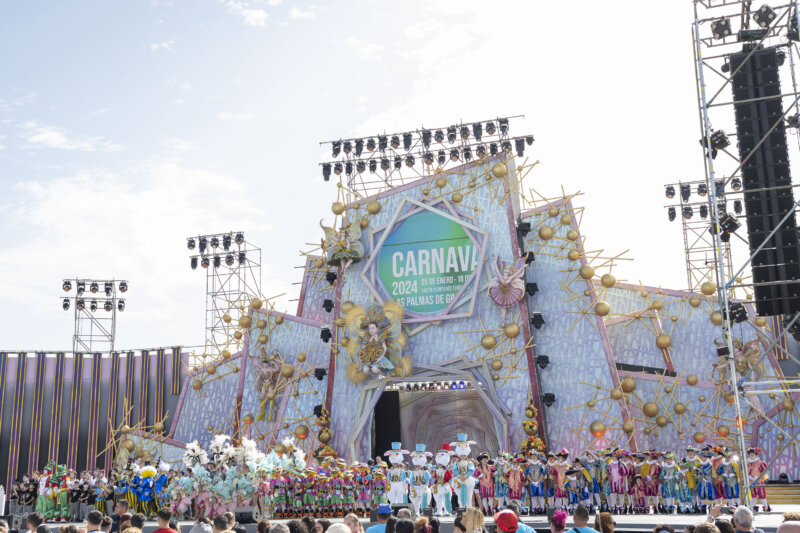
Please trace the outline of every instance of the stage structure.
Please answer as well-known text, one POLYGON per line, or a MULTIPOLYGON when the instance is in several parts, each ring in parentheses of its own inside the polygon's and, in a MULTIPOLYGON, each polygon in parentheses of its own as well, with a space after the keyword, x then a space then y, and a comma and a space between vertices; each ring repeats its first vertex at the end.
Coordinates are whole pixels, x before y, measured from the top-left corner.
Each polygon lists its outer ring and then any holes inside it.
MULTIPOLYGON (((743 302, 736 300, 733 291, 741 287, 751 288, 756 310, 762 316, 785 315, 785 326, 768 345, 769 352, 792 329, 800 314, 800 246, 795 216, 797 205, 794 200, 786 129, 797 131, 800 121, 795 63, 799 60, 798 6, 796 0, 774 8, 765 4, 757 8, 750 1, 695 0, 693 29, 699 117, 701 126, 709 227, 714 243, 714 273, 699 286, 704 293, 717 293, 721 314, 723 343, 718 350, 728 365, 727 390, 733 401, 738 426, 750 408, 760 409, 752 400, 760 393, 774 394, 772 383, 748 380, 754 368, 737 368, 733 327, 748 320, 748 312, 743 302), (725 242, 740 229, 747 234, 750 256, 731 266, 731 256, 725 242), (742 189, 746 220, 740 221, 724 208, 728 192, 742 189), (738 155, 728 150, 733 136, 736 140, 738 155), (743 273, 752 271, 752 283, 744 283, 743 273), (790 81, 791 89, 781 87, 781 79, 790 81), (765 384, 769 390, 758 390, 765 384)), ((764 417, 779 433, 773 462, 800 436, 764 417)), ((744 431, 739 430, 736 444, 743 458, 747 444, 744 431)), ((780 380, 778 391, 786 393, 794 383, 780 380)), ((750 485, 746 468, 741 473, 743 485, 750 485)))
POLYGON ((117 312, 125 311, 126 301, 124 297, 118 296, 117 292, 124 294, 128 289, 128 282, 124 280, 118 280, 86 279, 77 278, 62 280, 62 290, 69 295, 63 297, 62 308, 65 312, 73 308, 74 318, 73 352, 94 352, 109 353, 113 352, 116 333, 116 324, 117 312), (71 296, 73 287, 75 296, 71 296))
POLYGON ((190 265, 193 271, 200 267, 206 272, 206 304, 205 325, 206 329, 205 348, 201 357, 204 361, 211 353, 214 358, 229 348, 231 338, 230 315, 247 306, 250 299, 261 294, 261 249, 246 241, 244 232, 238 231, 224 233, 195 236, 187 238, 187 248, 192 251, 197 250, 198 254, 190 256, 190 265))

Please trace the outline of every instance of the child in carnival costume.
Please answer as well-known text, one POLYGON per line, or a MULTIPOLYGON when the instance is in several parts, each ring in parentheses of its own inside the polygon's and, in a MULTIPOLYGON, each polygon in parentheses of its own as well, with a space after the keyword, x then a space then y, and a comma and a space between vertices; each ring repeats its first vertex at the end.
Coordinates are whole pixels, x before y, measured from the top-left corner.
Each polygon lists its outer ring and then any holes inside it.
POLYGON ((370 508, 370 497, 372 476, 366 464, 361 463, 357 463, 355 470, 355 481, 358 492, 358 505, 357 514, 362 517, 365 516, 370 508))
POLYGON ((600 476, 601 460, 591 449, 586 449, 580 459, 581 464, 588 474, 590 482, 587 488, 590 494, 592 499, 588 508, 591 512, 594 506, 600 507, 602 503, 600 499, 600 476))
POLYGON ((494 475, 496 470, 493 466, 489 464, 489 458, 488 454, 484 452, 477 456, 478 465, 473 472, 477 480, 477 489, 483 512, 485 516, 493 515, 495 511, 493 508, 495 495, 495 482, 494 475))
POLYGON ((403 450, 401 442, 392 442, 392 449, 387 451, 384 455, 388 458, 391 466, 387 474, 389 479, 387 486, 388 499, 391 504, 399 504, 406 503, 408 476, 408 472, 403 468, 404 456, 411 452, 403 450))
POLYGON ((38 495, 36 506, 36 511, 42 514, 48 520, 54 518, 54 501, 51 495, 51 487, 49 486, 50 478, 55 470, 56 464, 54 460, 50 460, 43 469, 39 478, 37 491, 38 495))
POLYGON ((722 478, 725 493, 725 497, 729 505, 739 506, 739 467, 738 463, 732 460, 731 452, 726 450, 723 455, 723 459, 720 464, 718 471, 719 476, 722 478))
POLYGON ((475 483, 475 479, 473 475, 474 467, 473 462, 468 458, 471 451, 470 446, 476 444, 476 442, 467 440, 467 434, 457 434, 457 441, 449 443, 451 447, 454 447, 456 458, 452 466, 452 473, 453 477, 451 484, 459 502, 459 507, 468 508, 472 507, 473 492, 475 483))
POLYGON ((57 465, 55 472, 51 476, 48 485, 51 489, 51 497, 54 503, 53 519, 60 521, 68 521, 70 513, 70 505, 67 487, 67 472, 66 465, 57 465))
POLYGON ((678 496, 679 470, 675 460, 676 458, 674 453, 671 452, 664 454, 664 461, 662 465, 660 474, 661 486, 661 494, 665 507, 667 513, 673 514, 675 510, 675 500, 678 496))
POLYGON ((681 514, 689 514, 693 512, 693 496, 689 488, 688 479, 689 472, 694 467, 685 459, 680 463, 678 463, 677 500, 678 499, 677 513, 681 514))
POLYGON ((423 509, 428 508, 430 501, 430 491, 429 486, 432 478, 429 469, 430 467, 428 463, 429 458, 433 457, 433 453, 426 451, 426 444, 416 444, 415 451, 411 453, 411 462, 414 468, 408 473, 410 501, 414 506, 417 515, 421 514, 423 509))
POLYGON ((571 468, 568 461, 569 453, 568 449, 563 449, 555 455, 558 459, 555 463, 552 474, 554 479, 554 498, 556 507, 565 510, 567 509, 568 493, 566 489, 566 471, 571 468))
POLYGON ((632 513, 632 500, 631 496, 632 492, 633 482, 635 475, 635 469, 630 452, 626 452, 621 455, 620 462, 624 466, 626 473, 624 479, 624 495, 620 498, 621 512, 623 514, 632 513), (626 498, 628 503, 626 506, 626 498))
POLYGON ((634 483, 631 494, 632 498, 634 513, 647 513, 649 509, 647 505, 647 488, 644 479, 639 473, 634 476, 634 483))
MULTIPOLYGON (((772 511, 766 500, 766 493, 764 485, 764 481, 768 478, 766 474, 767 464, 759 456, 763 454, 762 448, 751 448, 747 449, 747 465, 749 477, 752 483, 751 496, 754 500, 758 500, 758 503, 762 505, 765 512, 772 511)), ((754 510, 758 511, 758 505, 754 510)))
POLYGON ((719 446, 710 446, 706 448, 709 449, 711 453, 711 463, 713 467, 712 475, 714 490, 714 494, 715 504, 717 504, 726 498, 725 484, 723 478, 720 474, 720 469, 723 459, 724 448, 719 446))
POLYGON ((606 469, 608 474, 609 480, 610 491, 607 495, 608 500, 612 508, 612 513, 616 512, 618 504, 623 502, 626 491, 625 483, 627 474, 627 469, 620 459, 627 451, 617 450, 613 455, 606 469))
POLYGON ((699 501, 701 502, 701 512, 705 513, 712 503, 717 504, 715 500, 715 491, 713 481, 716 474, 711 459, 711 454, 710 450, 704 450, 699 455, 701 457, 694 469, 694 476, 697 487, 699 501))
POLYGON ((344 484, 344 500, 343 504, 344 508, 342 512, 343 517, 347 514, 356 512, 356 486, 353 471, 348 469, 344 474, 343 482, 344 484))
POLYGON ((309 469, 304 473, 303 482, 303 509, 305 514, 314 515, 317 505, 316 482, 317 475, 314 471, 309 469))
POLYGON ((687 455, 684 461, 686 464, 686 469, 685 476, 689 499, 694 513, 700 513, 700 502, 698 496, 698 488, 695 476, 696 470, 700 464, 700 458, 696 455, 700 450, 690 445, 687 449, 687 455))
POLYGON ((530 462, 526 469, 526 479, 528 487, 531 509, 531 513, 540 514, 543 512, 545 506, 544 501, 545 494, 544 483, 546 476, 546 469, 543 463, 543 457, 539 454, 534 452, 531 457, 530 462))
POLYGON ((661 512, 665 511, 659 499, 660 493, 660 477, 661 465, 658 459, 660 454, 654 450, 650 450, 647 454, 648 458, 645 463, 642 469, 642 474, 644 475, 647 488, 647 494, 653 501, 654 508, 661 512))
POLYGON ((371 485, 372 508, 376 509, 381 503, 387 503, 388 501, 386 494, 387 492, 388 481, 386 475, 387 464, 380 460, 372 471, 371 475, 373 479, 371 485))
POLYGON ((317 494, 317 516, 323 517, 330 516, 330 479, 322 473, 317 479, 317 486, 316 490, 317 494))
POLYGON ((155 467, 151 465, 145 465, 140 472, 140 485, 138 497, 141 511, 147 517, 152 519, 156 512, 154 480, 157 472, 155 467))
POLYGON ((440 450, 436 454, 434 458, 435 463, 431 480, 432 488, 431 495, 436 504, 435 516, 444 516, 451 514, 451 504, 452 488, 450 484, 453 476, 450 466, 451 459, 454 454, 449 443, 443 443, 440 450))
POLYGON ((579 499, 579 503, 583 504, 587 509, 591 507, 591 498, 589 490, 591 486, 592 479, 587 469, 583 465, 580 460, 576 458, 573 463, 573 469, 576 470, 576 478, 574 486, 578 491, 579 499))
POLYGON ((523 457, 519 456, 512 461, 508 477, 508 483, 509 491, 508 496, 510 500, 516 502, 521 508, 526 495, 523 467, 527 460, 523 457))
POLYGON ((511 456, 507 453, 501 451, 495 462, 494 485, 494 495, 498 502, 498 509, 504 508, 508 501, 509 497, 509 475, 511 468, 510 462, 511 456))

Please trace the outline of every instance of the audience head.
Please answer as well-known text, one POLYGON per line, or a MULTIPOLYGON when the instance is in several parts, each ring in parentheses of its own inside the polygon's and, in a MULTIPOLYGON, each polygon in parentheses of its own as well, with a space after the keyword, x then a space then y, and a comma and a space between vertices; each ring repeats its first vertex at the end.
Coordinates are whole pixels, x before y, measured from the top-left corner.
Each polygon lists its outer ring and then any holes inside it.
POLYGON ((790 511, 792 512, 787 512, 783 513, 782 517, 784 522, 791 521, 800 521, 800 512, 796 511, 790 511))
POLYGON ((350 533, 350 528, 343 523, 336 523, 330 525, 327 529, 328 532, 333 533, 350 533))
POLYGON ((711 523, 702 523, 697 525, 694 529, 694 533, 720 533, 719 528, 715 524, 711 523))
POLYGON ((229 524, 227 519, 224 515, 220 515, 213 518, 213 529, 214 533, 220 533, 229 529, 229 524))
POLYGON ((225 517, 229 524, 229 528, 235 524, 236 522, 236 518, 234 513, 229 511, 223 514, 224 518, 225 517))
POLYGON ((130 522, 132 527, 137 528, 141 530, 143 528, 145 520, 145 516, 140 513, 136 513, 131 516, 130 522))
MULTIPOLYGON (((596 515, 594 526, 594 529, 601 533, 614 533, 614 531, 616 524, 612 515, 608 512, 601 512, 596 515)), ((574 520, 577 526, 577 508, 576 510, 574 520)), ((585 507, 580 505, 577 507, 582 507, 584 511, 588 514, 585 507)))
POLYGON ((800 533, 800 521, 790 520, 791 521, 786 521, 780 524, 777 529, 775 533, 800 533))
POLYGON ((395 533, 395 525, 398 519, 394 516, 389 516, 389 517, 386 521, 385 533, 395 533))
POLYGON ((269 533, 290 533, 290 531, 286 524, 281 523, 277 523, 279 524, 272 525, 270 529, 269 533))
POLYGON ((395 533, 414 533, 414 523, 410 519, 406 518, 399 518, 395 525, 395 533))
POLYGON ((675 533, 675 531, 673 527, 667 524, 662 524, 664 525, 658 525, 654 527, 653 532, 654 533, 675 533))
POLYGON ((433 517, 429 519, 429 524, 431 528, 431 533, 439 533, 440 531, 440 522, 439 518, 435 517, 433 517))
POLYGON ((474 507, 470 507, 463 513, 462 524, 466 529, 466 533, 471 533, 474 531, 481 531, 484 524, 484 517, 480 510, 474 507))
POLYGON ((329 528, 331 524, 330 520, 324 518, 316 520, 316 521, 311 530, 315 533, 326 533, 329 528))
POLYGON ((402 508, 397 511, 397 515, 398 520, 403 519, 409 519, 409 521, 412 517, 411 510, 408 508, 402 508))
POLYGON ((38 528, 39 525, 43 524, 44 518, 42 514, 38 512, 34 512, 27 515, 26 522, 27 520, 27 526, 29 530, 34 531, 38 528))
POLYGON ((169 527, 169 525, 172 515, 171 511, 167 508, 160 508, 157 513, 157 518, 158 524, 160 528, 165 528, 169 527))
POLYGON ((351 533, 365 533, 359 519, 356 515, 351 513, 351 514, 346 515, 343 521, 344 525, 346 525, 351 533))
POLYGON ((111 529, 113 525, 113 520, 108 516, 104 516, 101 522, 101 526, 100 529, 105 533, 110 533, 111 529))
POLYGON ((99 528, 101 525, 103 519, 103 515, 100 511, 96 510, 91 510, 87 515, 87 522, 89 526, 93 526, 95 528, 99 528))
POLYGON ((117 501, 115 508, 116 514, 120 516, 128 512, 129 508, 129 506, 128 501, 124 499, 121 499, 117 501))
POLYGON ((550 518, 551 530, 555 533, 559 533, 564 531, 566 526, 567 514, 564 510, 556 510, 553 514, 551 520, 550 518))
POLYGON ((271 523, 270 521, 266 519, 261 519, 257 524, 257 533, 269 533, 271 527, 271 523))
POLYGON ((585 527, 589 520, 589 516, 588 509, 584 505, 580 504, 576 506, 573 515, 573 520, 576 526, 581 527, 585 527))
POLYGON ((286 524, 289 529, 289 533, 312 533, 307 530, 305 524, 300 520, 294 519, 287 522, 286 524))
POLYGON ((749 530, 752 528, 753 518, 753 513, 748 507, 744 506, 738 506, 733 515, 733 519, 735 528, 739 530, 749 530))

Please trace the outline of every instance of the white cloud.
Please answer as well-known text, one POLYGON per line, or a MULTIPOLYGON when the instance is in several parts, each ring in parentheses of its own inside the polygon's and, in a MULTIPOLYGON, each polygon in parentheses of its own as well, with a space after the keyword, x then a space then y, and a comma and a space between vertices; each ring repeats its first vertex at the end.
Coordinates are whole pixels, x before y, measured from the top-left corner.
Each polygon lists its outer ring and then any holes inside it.
POLYGON ((64 129, 59 127, 41 124, 35 121, 29 121, 21 124, 21 138, 26 141, 28 148, 47 148, 93 152, 107 152, 119 150, 121 146, 102 137, 93 137, 72 135, 64 129))
POLYGON ((167 138, 161 143, 164 149, 169 152, 181 153, 194 151, 198 150, 198 146, 193 142, 188 140, 177 138, 167 138))
POLYGON ((222 120, 237 121, 243 122, 244 121, 249 121, 254 117, 249 113, 239 113, 223 112, 218 114, 218 118, 222 120))
POLYGON ((291 8, 289 15, 291 19, 311 19, 315 18, 316 14, 314 10, 314 5, 310 10, 304 11, 298 8, 294 7, 291 8))
POLYGON ((166 41, 155 43, 151 43, 150 46, 151 51, 157 52, 162 50, 167 51, 174 52, 174 46, 176 43, 176 39, 172 38, 166 41))
POLYGON ((355 49, 359 59, 367 61, 381 61, 382 57, 378 53, 386 47, 384 45, 373 43, 366 43, 355 38, 349 37, 344 41, 355 49))
POLYGON ((0 98, 0 110, 7 110, 16 108, 21 107, 34 101, 37 93, 31 91, 24 94, 24 95, 8 99, 0 98))
POLYGON ((223 2, 229 12, 239 15, 242 19, 244 26, 261 27, 265 26, 268 14, 265 10, 253 7, 251 2, 230 0, 228 0, 223 2))
POLYGON ((267 0, 267 5, 271 7, 275 7, 282 4, 283 0, 267 0))

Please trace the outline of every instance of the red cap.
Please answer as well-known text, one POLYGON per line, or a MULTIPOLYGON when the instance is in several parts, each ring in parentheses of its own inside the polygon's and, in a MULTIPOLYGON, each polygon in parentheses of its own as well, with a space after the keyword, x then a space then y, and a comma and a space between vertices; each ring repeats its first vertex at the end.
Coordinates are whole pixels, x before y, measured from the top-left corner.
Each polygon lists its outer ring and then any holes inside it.
POLYGON ((510 510, 506 509, 495 513, 493 517, 497 527, 501 530, 507 532, 515 532, 518 527, 518 519, 515 513, 510 510))
POLYGON ((440 452, 441 451, 452 451, 451 445, 448 443, 443 443, 441 446, 440 452))

